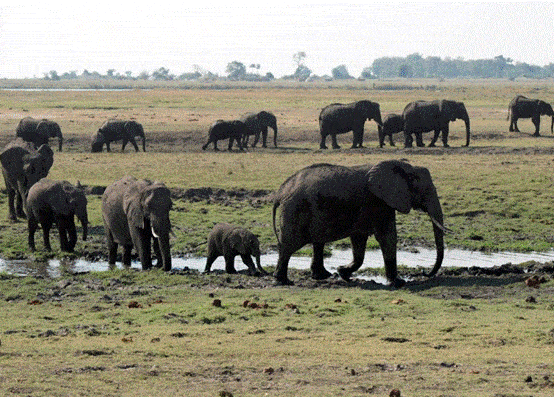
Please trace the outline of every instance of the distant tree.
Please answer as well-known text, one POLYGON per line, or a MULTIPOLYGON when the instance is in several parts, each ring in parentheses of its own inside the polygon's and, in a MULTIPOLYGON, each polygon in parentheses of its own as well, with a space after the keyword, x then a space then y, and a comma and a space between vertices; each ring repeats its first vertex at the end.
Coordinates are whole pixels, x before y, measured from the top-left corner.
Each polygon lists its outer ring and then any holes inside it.
POLYGON ((400 77, 406 78, 410 78, 414 77, 413 69, 411 65, 406 64, 402 64, 401 66, 400 64, 398 75, 400 77))
POLYGON ((69 71, 71 72, 66 72, 62 74, 61 79, 77 79, 78 77, 77 72, 75 71, 69 71))
POLYGON ((114 78, 116 77, 115 75, 115 71, 116 73, 115 69, 111 69, 107 70, 107 77, 110 78, 114 78))
POLYGON ((197 80, 202 77, 202 74, 197 71, 190 73, 185 73, 181 74, 178 78, 180 80, 197 80))
POLYGON ((293 55, 293 59, 298 69, 299 66, 303 65, 303 62, 306 57, 307 57, 306 52, 302 51, 299 51, 293 55))
POLYGON ((310 69, 304 65, 299 65, 301 66, 298 66, 295 72, 295 73, 290 77, 299 81, 305 81, 309 78, 312 73, 311 69, 310 69))
POLYGON ((57 72, 58 71, 52 70, 50 72, 44 75, 44 79, 47 80, 51 80, 56 81, 60 80, 60 78, 57 72))
POLYGON ((176 77, 174 75, 170 73, 169 69, 162 67, 159 68, 152 73, 152 78, 155 80, 162 80, 167 81, 172 80, 176 77))
POLYGON ((376 77, 375 76, 371 67, 366 67, 362 70, 361 75, 362 76, 360 77, 368 79, 376 77))
POLYGON ((138 79, 141 80, 148 80, 150 78, 150 74, 146 71, 142 71, 138 76, 138 79))
POLYGON ((243 63, 237 61, 233 61, 228 64, 226 68, 226 73, 228 74, 228 78, 232 80, 240 80, 244 78, 246 74, 246 68, 243 63))
POLYGON ((349 79, 353 79, 353 77, 349 74, 346 66, 344 65, 340 65, 332 69, 332 74, 333 78, 338 80, 349 79))

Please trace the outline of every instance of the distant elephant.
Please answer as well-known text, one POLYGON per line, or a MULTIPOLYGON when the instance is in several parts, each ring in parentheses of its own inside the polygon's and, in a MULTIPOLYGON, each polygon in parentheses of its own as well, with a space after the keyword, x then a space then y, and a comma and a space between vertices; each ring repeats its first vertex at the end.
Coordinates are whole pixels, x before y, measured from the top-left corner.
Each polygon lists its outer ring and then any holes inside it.
POLYGON ((433 148, 441 132, 444 147, 448 147, 449 122, 459 119, 464 120, 466 127, 466 142, 465 146, 469 146, 470 140, 470 120, 464 103, 448 100, 435 100, 433 101, 415 101, 410 103, 405 107, 403 112, 405 143, 406 148, 412 147, 413 139, 412 134, 416 135, 416 143, 418 147, 423 147, 422 133, 434 130, 434 136, 429 146, 433 148))
POLYGON ((316 164, 305 168, 290 176, 280 187, 276 193, 273 208, 273 228, 278 241, 278 260, 274 276, 279 284, 293 284, 287 277, 288 264, 292 254, 310 242, 313 246, 311 269, 313 279, 325 279, 331 275, 323 266, 324 244, 350 236, 353 252, 353 262, 348 266, 339 268, 339 275, 346 280, 363 265, 367 237, 374 234, 380 246, 384 259, 386 278, 395 288, 403 285, 404 281, 398 277, 396 252, 397 246, 396 211, 406 214, 413 208, 425 211, 430 217, 433 224, 437 255, 435 264, 428 276, 434 276, 440 268, 444 257, 444 238, 443 214, 436 190, 429 172, 426 168, 413 166, 401 161, 391 160, 372 165, 364 165, 349 167, 327 164, 316 164), (276 211, 280 206, 280 231, 276 225, 276 211))
POLYGON ((217 147, 217 140, 229 139, 228 150, 232 150, 233 141, 236 141, 241 151, 243 150, 242 141, 243 137, 248 134, 248 129, 245 123, 239 120, 232 120, 228 121, 224 120, 218 120, 211 125, 208 134, 208 140, 206 144, 202 146, 202 150, 206 150, 209 144, 213 143, 215 151, 219 150, 217 147))
POLYGON ((262 147, 267 148, 267 142, 268 128, 273 129, 274 135, 274 146, 277 147, 277 124, 275 115, 266 111, 262 111, 258 113, 251 113, 244 116, 241 120, 246 124, 248 131, 244 136, 243 141, 243 146, 244 148, 248 147, 249 136, 254 134, 255 138, 252 148, 256 146, 259 140, 261 132, 262 138, 262 147))
POLYGON ((517 125, 517 120, 520 118, 530 118, 535 127, 535 132, 532 136, 540 136, 539 132, 540 126, 540 115, 547 115, 552 117, 551 128, 551 133, 554 133, 554 112, 552 106, 548 103, 538 99, 531 99, 521 95, 518 95, 510 102, 508 110, 508 118, 510 121, 509 132, 520 132, 517 125))
POLYGON ((235 256, 240 255, 244 264, 247 266, 251 275, 266 274, 265 270, 261 267, 259 241, 257 237, 247 229, 226 223, 217 223, 208 236, 208 249, 206 266, 204 272, 209 273, 213 262, 220 256, 225 257, 225 269, 227 273, 232 274, 236 273, 234 265, 234 260, 235 256), (257 270, 252 259, 252 255, 256 258, 257 270))
POLYGON ((397 114, 392 113, 385 116, 383 120, 383 126, 379 128, 379 144, 381 148, 384 146, 384 141, 386 136, 389 136, 390 146, 395 146, 393 139, 393 134, 401 132, 404 130, 404 120, 402 116, 397 114))
POLYGON ((54 158, 54 154, 51 148, 46 144, 42 145, 36 150, 33 143, 23 141, 20 137, 9 143, 0 154, 0 162, 2 165, 2 171, 8 195, 9 213, 9 220, 16 221, 17 217, 26 218, 24 206, 29 189, 39 180, 47 176, 49 171, 53 164, 54 158))
POLYGON ((142 140, 142 147, 145 152, 145 135, 143 127, 141 124, 133 120, 108 120, 99 128, 98 132, 93 135, 92 138, 91 152, 102 152, 104 143, 108 152, 110 152, 110 142, 122 140, 122 147, 121 151, 123 152, 128 142, 132 144, 136 152, 140 151, 134 137, 140 137, 142 140))
POLYGON ((49 138, 58 138, 58 148, 61 153, 62 150, 63 138, 60 126, 56 122, 46 119, 35 119, 31 117, 26 117, 21 119, 16 129, 16 136, 21 138, 25 141, 32 142, 35 146, 37 148, 44 144, 49 144, 49 138))
POLYGON ((169 189, 162 182, 152 182, 148 180, 138 180, 131 176, 127 176, 107 186, 102 198, 102 215, 104 223, 109 253, 108 258, 109 265, 114 265, 116 261, 118 243, 124 247, 123 264, 128 268, 131 264, 131 251, 133 246, 137 252, 144 270, 150 269, 152 266, 151 247, 152 240, 154 250, 157 257, 157 267, 162 267, 167 271, 171 270, 171 259, 169 239, 171 228, 169 213, 172 206, 169 189))
POLYGON ((86 241, 88 229, 87 199, 83 189, 74 186, 66 181, 55 181, 44 178, 33 185, 30 189, 27 198, 28 230, 28 243, 31 250, 36 251, 34 235, 40 223, 42 229, 45 249, 51 251, 49 235, 50 230, 55 222, 59 231, 60 247, 62 251, 73 252, 77 241, 77 235, 74 220, 75 215, 81 223, 83 232, 83 241, 86 241))
POLYGON ((347 104, 335 103, 327 106, 323 108, 319 116, 319 122, 321 139, 320 144, 320 149, 327 149, 326 142, 326 136, 331 135, 333 149, 340 149, 336 139, 336 135, 353 131, 353 143, 352 148, 359 148, 363 147, 363 143, 364 125, 366 120, 375 120, 378 126, 382 126, 380 107, 378 103, 367 100, 360 101, 347 104))

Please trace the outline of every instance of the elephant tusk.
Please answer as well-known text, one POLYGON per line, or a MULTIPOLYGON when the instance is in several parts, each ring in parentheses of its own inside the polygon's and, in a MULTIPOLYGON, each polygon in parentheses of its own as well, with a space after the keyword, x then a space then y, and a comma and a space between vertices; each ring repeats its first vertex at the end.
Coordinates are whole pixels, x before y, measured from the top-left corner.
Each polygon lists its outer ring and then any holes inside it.
POLYGON ((431 215, 431 221, 440 229, 446 234, 448 233, 452 233, 454 232, 450 229, 446 227, 439 222, 433 217, 431 215))
POLYGON ((155 238, 159 238, 159 237, 155 232, 153 227, 151 227, 152 234, 155 238))

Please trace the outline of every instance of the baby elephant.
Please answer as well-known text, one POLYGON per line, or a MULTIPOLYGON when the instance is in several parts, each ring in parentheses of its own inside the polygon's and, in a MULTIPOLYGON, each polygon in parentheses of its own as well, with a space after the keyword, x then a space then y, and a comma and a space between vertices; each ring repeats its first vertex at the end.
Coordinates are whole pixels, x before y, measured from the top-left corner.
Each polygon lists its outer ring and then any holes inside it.
POLYGON ((243 228, 226 223, 220 223, 215 225, 208 237, 208 255, 205 269, 205 273, 209 273, 212 265, 216 258, 223 255, 226 264, 225 269, 227 273, 231 274, 236 273, 234 265, 234 260, 235 256, 240 255, 244 264, 249 268, 250 275, 267 274, 260 264, 260 251, 258 238, 251 232, 243 228), (257 270, 252 260, 251 255, 256 258, 257 270))
POLYGON ((229 139, 228 150, 232 150, 233 143, 235 140, 241 152, 243 150, 242 141, 244 137, 248 132, 248 128, 245 123, 239 120, 232 120, 228 121, 224 120, 218 120, 211 125, 208 134, 208 140, 206 144, 202 146, 202 150, 206 150, 209 144, 213 142, 214 150, 218 152, 217 144, 218 140, 229 139))

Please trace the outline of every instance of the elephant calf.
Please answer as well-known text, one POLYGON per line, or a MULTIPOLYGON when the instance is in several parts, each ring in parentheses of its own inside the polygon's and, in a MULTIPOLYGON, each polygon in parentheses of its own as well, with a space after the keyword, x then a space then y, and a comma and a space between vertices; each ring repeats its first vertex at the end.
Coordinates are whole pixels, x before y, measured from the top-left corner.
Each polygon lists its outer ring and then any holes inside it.
POLYGON ((216 258, 222 255, 225 259, 225 269, 227 273, 232 274, 236 273, 234 265, 234 260, 235 256, 240 255, 244 264, 247 266, 251 275, 266 274, 260 263, 260 251, 258 238, 252 233, 244 228, 226 223, 220 223, 215 225, 208 237, 208 255, 205 269, 205 273, 209 273, 212 265, 216 258), (257 265, 257 270, 252 260, 251 256, 255 257, 257 265))
POLYGON ((273 129, 274 135, 274 146, 277 147, 277 123, 275 115, 266 111, 262 111, 258 113, 250 113, 245 115, 241 120, 245 123, 248 128, 248 133, 243 138, 243 147, 248 147, 249 136, 254 134, 255 138, 252 147, 256 147, 260 137, 260 133, 262 136, 262 147, 267 148, 267 142, 268 128, 273 129))
POLYGON ((63 144, 63 138, 60 126, 56 122, 46 119, 35 119, 31 117, 26 117, 21 119, 16 129, 16 136, 21 138, 25 141, 33 143, 37 148, 44 144, 49 144, 49 138, 58 138, 58 149, 61 153, 63 144))
POLYGON ((219 150, 217 147, 218 140, 229 139, 228 150, 232 150, 233 141, 236 141, 241 151, 243 150, 242 140, 244 136, 248 134, 248 128, 244 122, 239 120, 234 120, 228 121, 222 120, 218 120, 211 125, 208 134, 208 140, 206 144, 202 146, 202 150, 206 150, 209 144, 212 143, 215 151, 219 150))
POLYGON ((517 121, 521 118, 530 118, 535 127, 535 131, 533 136, 540 136, 539 129, 540 131, 540 115, 547 115, 552 117, 551 126, 551 134, 554 130, 554 112, 552 106, 547 102, 537 99, 531 99, 521 95, 518 95, 510 102, 508 110, 508 118, 510 121, 509 132, 520 132, 517 125, 517 121))
POLYGON ((101 152, 105 143, 106 147, 106 151, 110 152, 110 142, 122 140, 122 147, 121 151, 123 152, 128 142, 132 144, 136 152, 140 151, 134 137, 140 137, 142 140, 142 147, 145 152, 145 136, 143 126, 139 123, 133 120, 107 120, 92 137, 91 152, 101 152))
POLYGON ((383 126, 379 128, 379 144, 381 148, 384 146, 384 141, 386 136, 390 137, 389 138, 390 146, 395 146, 393 139, 393 134, 401 132, 404 130, 404 121, 402 115, 391 113, 386 116, 383 120, 383 126))

